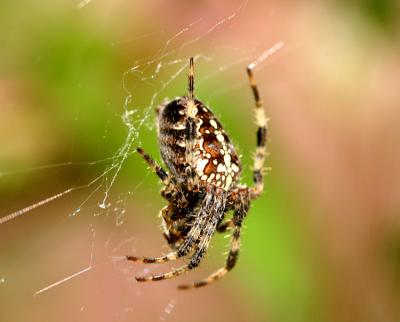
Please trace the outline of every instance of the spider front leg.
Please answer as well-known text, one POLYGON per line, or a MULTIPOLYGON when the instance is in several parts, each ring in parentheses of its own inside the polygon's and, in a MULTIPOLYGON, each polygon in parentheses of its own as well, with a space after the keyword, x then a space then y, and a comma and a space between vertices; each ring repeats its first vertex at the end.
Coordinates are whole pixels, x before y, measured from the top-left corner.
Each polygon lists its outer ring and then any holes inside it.
POLYGON ((250 189, 250 195, 251 199, 255 199, 260 196, 264 189, 263 170, 266 155, 267 145, 268 124, 268 120, 265 114, 262 101, 259 92, 258 87, 254 78, 253 72, 254 64, 250 64, 247 68, 247 72, 249 80, 250 85, 252 90, 255 102, 255 109, 256 123, 258 127, 257 132, 257 144, 254 163, 253 175, 254 187, 250 189))
POLYGON ((141 148, 137 148, 136 150, 144 159, 148 164, 152 170, 161 180, 164 184, 167 184, 169 181, 169 176, 165 170, 159 165, 158 165, 156 161, 141 148))
POLYGON ((192 191, 196 188, 198 183, 195 181, 194 158, 194 147, 196 135, 196 128, 195 117, 197 112, 197 108, 195 103, 194 94, 194 60, 192 56, 189 62, 188 90, 187 105, 185 111, 186 116, 185 133, 185 155, 187 166, 186 170, 188 191, 192 191))

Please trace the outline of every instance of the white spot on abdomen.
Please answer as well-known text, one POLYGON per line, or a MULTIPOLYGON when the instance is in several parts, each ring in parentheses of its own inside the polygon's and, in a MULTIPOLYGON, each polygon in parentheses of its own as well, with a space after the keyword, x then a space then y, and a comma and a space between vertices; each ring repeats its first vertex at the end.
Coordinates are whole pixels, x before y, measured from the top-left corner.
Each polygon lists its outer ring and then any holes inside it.
POLYGON ((204 170, 209 161, 208 159, 200 159, 197 164, 196 168, 196 172, 199 173, 203 173, 204 170))
POLYGON ((225 165, 220 163, 219 165, 218 163, 217 172, 226 172, 226 168, 225 165))
POLYGON ((239 167, 234 163, 233 162, 231 166, 233 171, 235 172, 239 172, 239 167))
POLYGON ((224 158, 225 165, 229 168, 231 167, 231 158, 230 154, 226 154, 225 153, 224 158))
POLYGON ((225 189, 228 190, 232 183, 232 179, 231 175, 228 175, 226 178, 225 185, 225 189))

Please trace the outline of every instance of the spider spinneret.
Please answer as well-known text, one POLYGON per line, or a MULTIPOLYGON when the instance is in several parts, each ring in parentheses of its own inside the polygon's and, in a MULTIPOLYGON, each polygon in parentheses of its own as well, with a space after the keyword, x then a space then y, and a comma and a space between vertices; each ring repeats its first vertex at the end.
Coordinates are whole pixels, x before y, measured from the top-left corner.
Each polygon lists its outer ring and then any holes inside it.
POLYGON ((180 275, 198 266, 205 254, 214 233, 232 230, 231 247, 225 266, 206 278, 188 285, 179 285, 180 289, 205 286, 221 278, 236 265, 240 244, 240 235, 242 222, 249 209, 250 201, 259 197, 263 190, 263 169, 266 152, 267 134, 267 120, 252 72, 254 65, 248 65, 247 72, 255 100, 255 111, 258 128, 256 149, 253 174, 254 186, 250 187, 239 184, 241 164, 234 147, 222 126, 210 109, 194 96, 194 59, 189 59, 189 87, 187 96, 179 97, 158 107, 156 112, 158 117, 157 128, 159 145, 162 158, 169 171, 169 174, 139 147, 137 150, 161 180, 163 184, 161 194, 169 203, 160 211, 164 229, 164 236, 172 250, 169 254, 158 257, 147 257, 127 256, 128 260, 145 263, 163 263, 185 257, 190 259, 188 263, 178 268, 162 274, 136 277, 137 281, 157 281, 180 275), (229 211, 233 212, 232 218, 225 220, 225 216, 229 211))

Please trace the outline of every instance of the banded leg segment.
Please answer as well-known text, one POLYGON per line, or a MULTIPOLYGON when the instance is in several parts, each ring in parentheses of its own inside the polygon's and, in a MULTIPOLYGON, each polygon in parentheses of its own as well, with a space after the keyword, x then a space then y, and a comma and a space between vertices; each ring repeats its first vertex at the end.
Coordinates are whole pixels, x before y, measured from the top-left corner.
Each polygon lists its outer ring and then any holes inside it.
POLYGON ((148 164, 152 170, 161 180, 164 184, 167 184, 169 181, 169 176, 165 170, 149 155, 141 148, 137 148, 136 150, 144 159, 148 164))
POLYGON ((177 259, 178 257, 176 252, 172 252, 164 256, 156 257, 150 257, 140 256, 140 257, 129 255, 126 256, 126 259, 134 262, 145 263, 147 264, 152 263, 164 263, 169 261, 173 261, 177 259))
POLYGON ((174 251, 177 250, 182 243, 185 231, 187 223, 186 222, 186 218, 182 217, 172 219, 172 217, 176 216, 176 209, 169 204, 162 209, 159 216, 161 218, 163 231, 163 235, 168 244, 174 251))
POLYGON ((255 80, 253 72, 254 64, 250 64, 247 68, 247 72, 249 80, 250 85, 252 90, 255 102, 255 113, 257 129, 257 145, 255 155, 253 174, 254 187, 250 188, 250 195, 251 199, 255 199, 262 193, 264 186, 263 170, 265 161, 267 146, 268 124, 268 120, 265 113, 262 100, 261 100, 257 84, 255 80))
POLYGON ((212 219, 211 222, 207 225, 206 232, 203 236, 192 257, 191 258, 189 263, 178 268, 165 273, 146 276, 135 277, 137 281, 141 282, 154 281, 158 281, 175 277, 183 274, 184 273, 197 267, 200 263, 209 246, 209 244, 214 233, 216 226, 216 220, 212 219))
POLYGON ((236 216, 233 221, 234 223, 234 229, 232 234, 231 245, 228 257, 225 266, 219 269, 215 272, 204 279, 196 281, 192 284, 187 284, 179 285, 178 288, 184 290, 201 287, 205 286, 214 282, 220 279, 226 275, 235 265, 237 261, 240 247, 240 243, 241 223, 243 218, 243 215, 236 216))
MULTIPOLYGON (((127 254, 126 259, 135 262, 148 264, 149 263, 163 263, 176 260, 178 256, 177 256, 176 252, 172 252, 165 255, 157 257, 136 256, 128 255, 127 254)), ((163 218, 168 217, 168 213, 171 211, 170 206, 165 206, 160 212, 159 216, 163 218)), ((164 232, 164 235, 166 235, 166 232, 164 232)))
POLYGON ((193 154, 196 135, 196 130, 195 117, 197 113, 197 108, 195 103, 194 94, 194 60, 191 56, 189 63, 188 90, 187 106, 185 110, 186 121, 185 128, 185 156, 187 164, 187 184, 189 192, 190 191, 196 188, 196 182, 194 182, 195 174, 194 166, 193 162, 194 156, 193 154))
POLYGON ((188 265, 184 265, 180 267, 169 272, 155 275, 145 276, 136 276, 135 278, 138 282, 157 281, 158 281, 171 278, 177 276, 178 276, 188 271, 189 269, 188 265))
MULTIPOLYGON (((142 263, 163 263, 176 260, 177 259, 187 255, 192 249, 194 243, 195 243, 200 239, 201 235, 201 228, 206 222, 208 215, 207 208, 200 208, 199 212, 186 238, 176 251, 171 252, 166 255, 157 257, 135 256, 126 256, 127 260, 142 263)), ((205 200, 210 199, 211 195, 205 200)), ((166 209, 167 212, 167 208, 163 208, 166 209)))
POLYGON ((189 62, 189 66, 188 85, 188 96, 190 100, 194 100, 194 58, 192 57, 190 57, 189 62))
POLYGON ((224 222, 221 222, 217 227, 217 231, 221 233, 223 233, 233 228, 234 227, 234 223, 233 219, 229 219, 224 222))

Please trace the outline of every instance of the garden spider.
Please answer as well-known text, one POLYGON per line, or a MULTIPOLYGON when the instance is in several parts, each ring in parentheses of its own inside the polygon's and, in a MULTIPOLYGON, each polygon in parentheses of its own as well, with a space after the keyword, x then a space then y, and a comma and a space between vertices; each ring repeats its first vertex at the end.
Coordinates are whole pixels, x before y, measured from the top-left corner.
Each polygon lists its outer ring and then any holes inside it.
POLYGON ((255 111, 257 127, 257 143, 253 173, 254 187, 249 187, 239 184, 241 165, 237 154, 222 126, 208 107, 194 97, 194 60, 190 57, 189 66, 189 84, 187 96, 179 97, 158 107, 156 112, 158 117, 157 130, 161 155, 169 171, 169 174, 139 147, 137 151, 161 180, 163 184, 161 195, 170 203, 161 210, 160 216, 163 222, 164 236, 172 250, 168 255, 157 257, 147 257, 127 256, 127 260, 144 263, 163 263, 183 258, 188 258, 187 264, 163 274, 135 277, 138 282, 164 280, 180 275, 198 266, 206 252, 215 231, 222 232, 232 230, 231 244, 229 253, 225 266, 204 279, 187 285, 179 285, 180 290, 204 286, 221 278, 235 266, 240 246, 240 237, 242 222, 249 209, 250 201, 259 197, 263 190, 263 167, 266 154, 267 134, 267 120, 253 74, 254 63, 247 66, 247 73, 255 101, 255 111), (233 214, 231 219, 224 220, 225 214, 232 210, 233 214))

